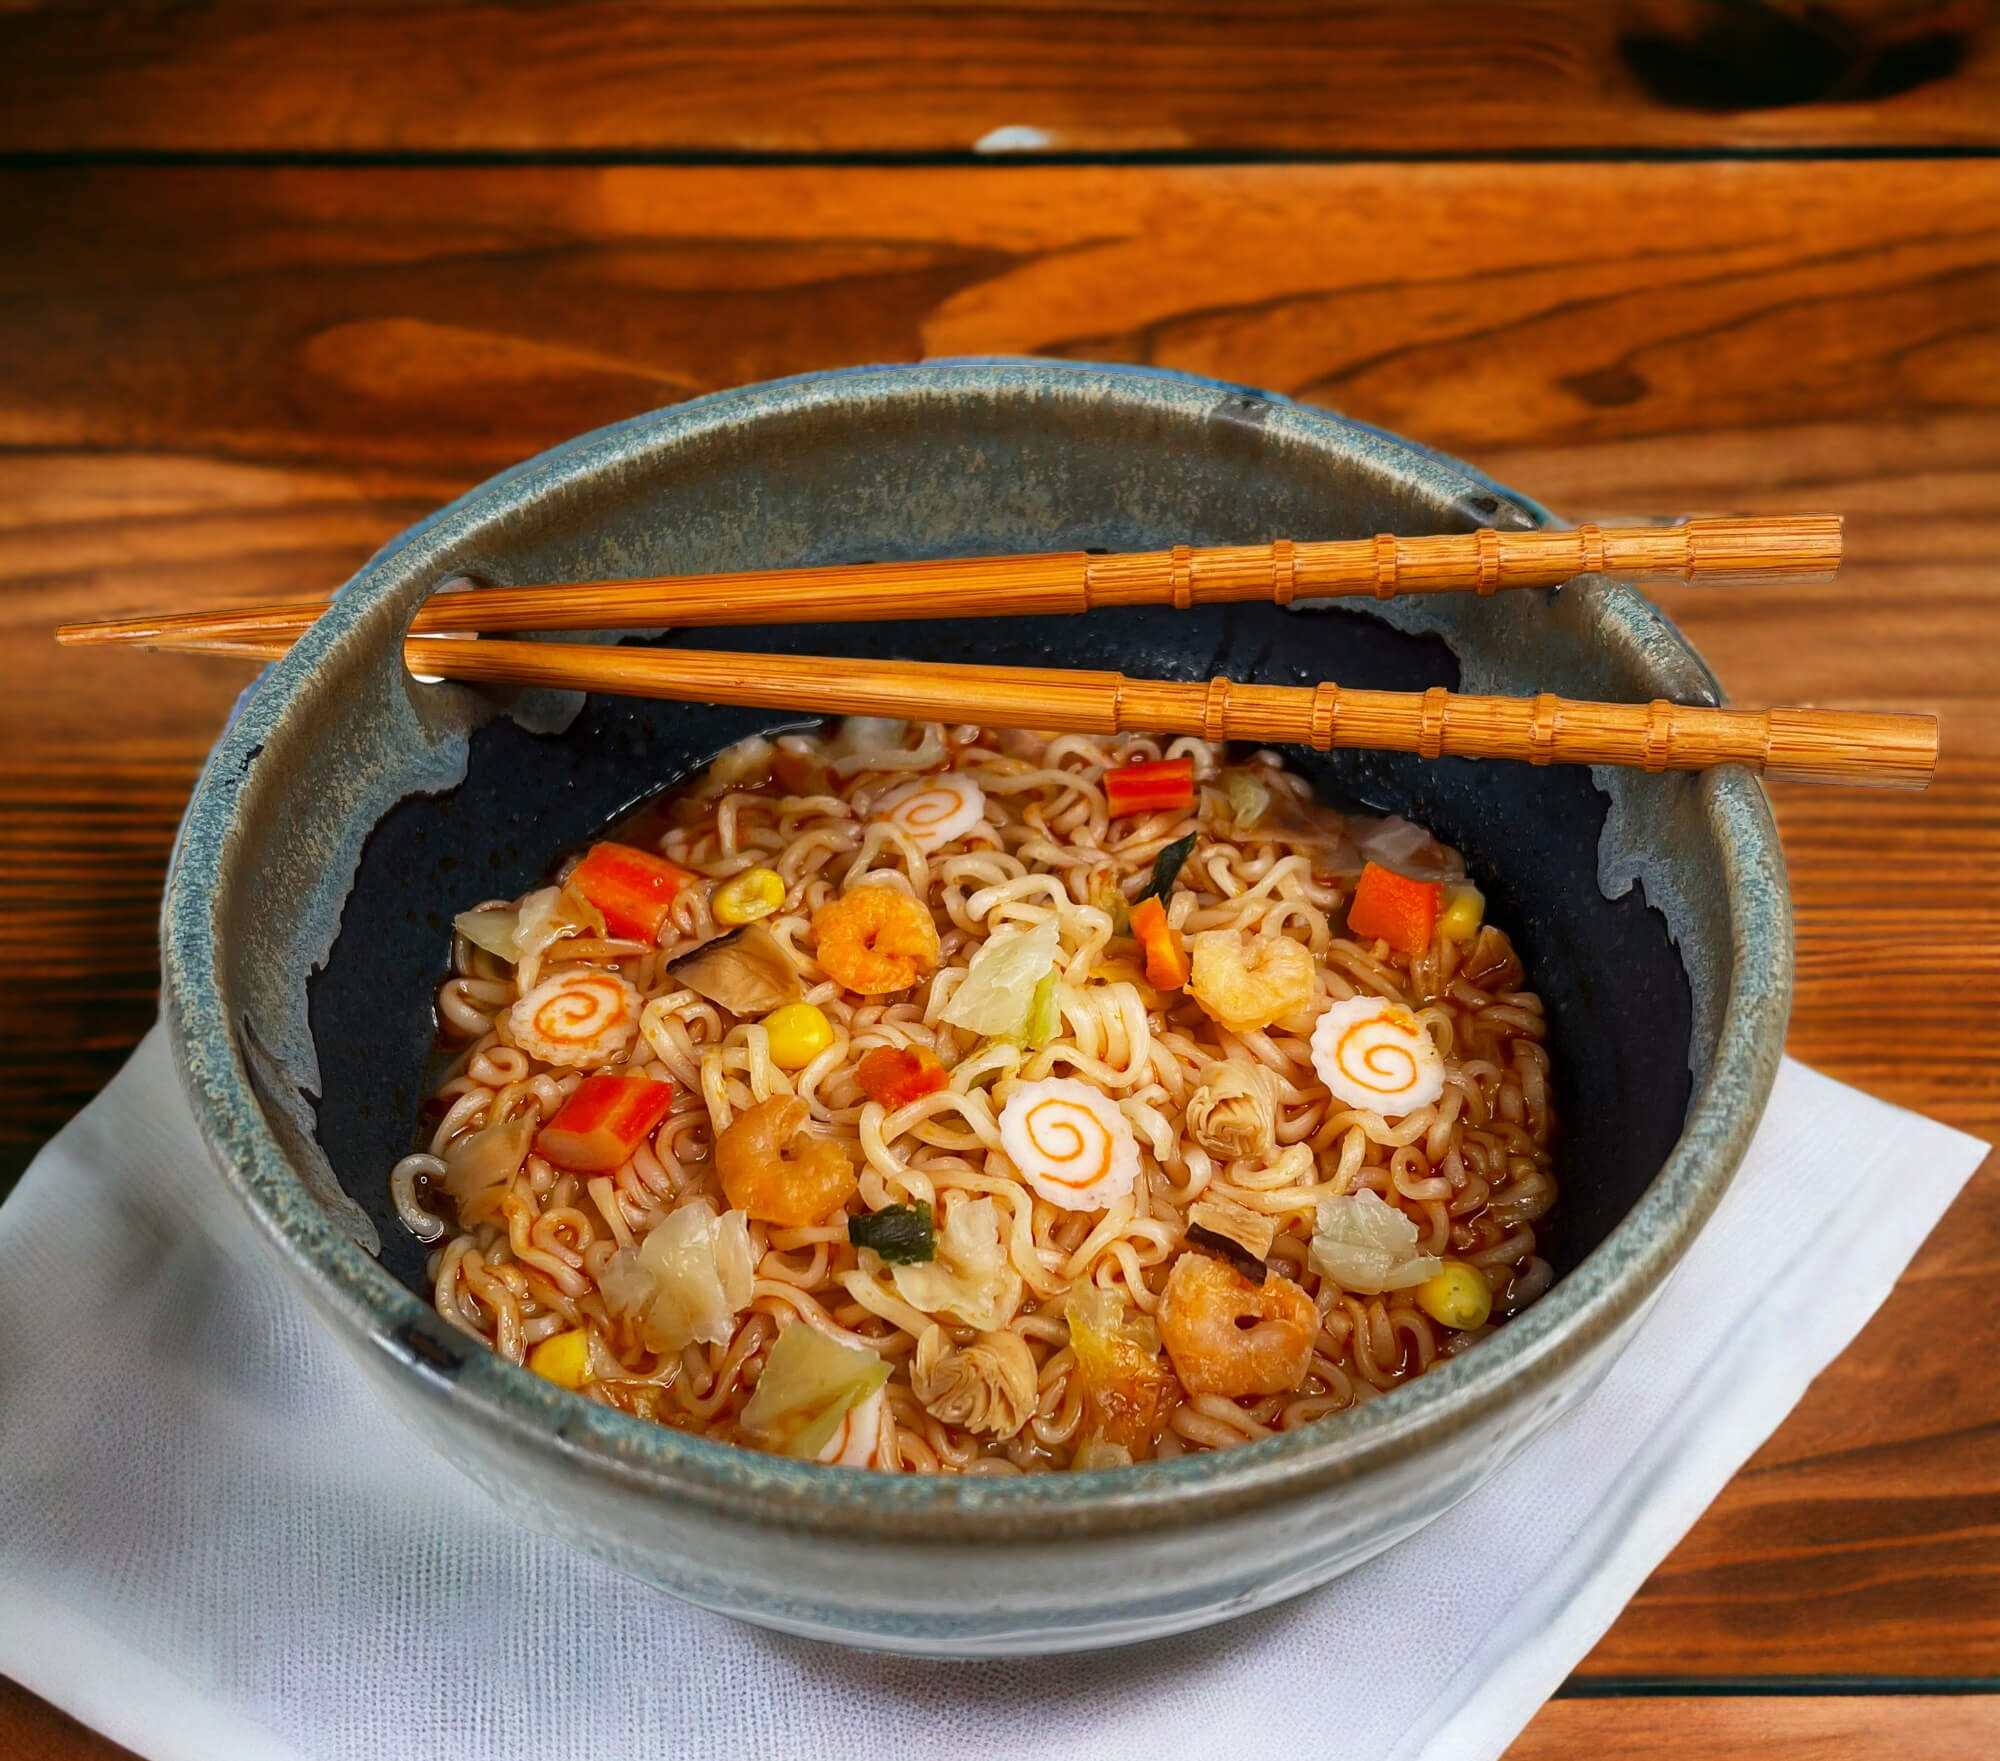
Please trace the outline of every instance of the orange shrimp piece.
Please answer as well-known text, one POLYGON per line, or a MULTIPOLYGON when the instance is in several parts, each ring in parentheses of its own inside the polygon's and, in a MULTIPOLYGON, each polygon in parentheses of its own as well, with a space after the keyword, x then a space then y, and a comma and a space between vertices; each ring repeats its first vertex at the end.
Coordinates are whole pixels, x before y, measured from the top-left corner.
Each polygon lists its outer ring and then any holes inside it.
POLYGON ((940 936, 928 908, 910 895, 890 886, 861 886, 822 907, 812 920, 819 964, 826 973, 845 988, 866 996, 882 995, 908 989, 935 968, 941 956, 940 936))
POLYGON ((806 1104, 792 1096, 775 1096, 739 1115, 716 1141, 716 1163, 721 1184, 731 1207, 753 1218, 792 1228, 817 1224, 856 1195, 859 1186, 851 1157, 839 1143, 800 1135, 809 1115, 806 1104))
POLYGON ((1183 1385, 1193 1395, 1214 1394, 1231 1399, 1291 1391, 1306 1380, 1320 1323, 1314 1303, 1301 1286, 1272 1272, 1260 1286, 1217 1259, 1190 1250, 1176 1260, 1159 1304, 1159 1325, 1166 1350, 1183 1385))

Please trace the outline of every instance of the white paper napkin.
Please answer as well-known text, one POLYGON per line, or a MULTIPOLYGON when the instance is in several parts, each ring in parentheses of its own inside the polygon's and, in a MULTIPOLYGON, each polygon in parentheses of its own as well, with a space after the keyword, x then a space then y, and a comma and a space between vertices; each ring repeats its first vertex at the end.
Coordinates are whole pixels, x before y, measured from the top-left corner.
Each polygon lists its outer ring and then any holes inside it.
POLYGON ((270 1267, 206 1161, 156 1028, 112 1085, 38 1158, 0 1218, 0 1669, 102 1732, 156 1761, 617 1760, 627 1757, 1077 1758, 1212 1761, 1229 1756, 1490 1758, 1500 1753, 1726 1481, 1863 1324, 1985 1152, 1982 1143, 1786 1063, 1761 1132, 1723 1206, 1602 1388, 1477 1493, 1427 1529, 1326 1589, 1229 1625, 1108 1655, 963 1664, 888 1659, 764 1633, 680 1604, 516 1526, 382 1408, 270 1267))

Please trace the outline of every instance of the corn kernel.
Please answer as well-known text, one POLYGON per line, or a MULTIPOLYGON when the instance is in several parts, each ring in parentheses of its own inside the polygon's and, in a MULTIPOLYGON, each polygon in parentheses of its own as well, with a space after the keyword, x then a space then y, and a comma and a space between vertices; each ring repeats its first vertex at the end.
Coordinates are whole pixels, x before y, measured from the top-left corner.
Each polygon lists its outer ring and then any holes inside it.
POLYGON ((754 867, 719 885, 711 899, 711 914, 716 923, 728 926, 740 926, 772 914, 784 903, 786 888, 781 876, 768 867, 754 867))
POLYGON ((1458 884, 1447 887, 1445 906, 1438 919, 1437 927, 1445 939, 1462 942, 1470 941, 1480 928, 1483 920, 1484 899, 1479 890, 1469 884, 1458 884))
POLYGON ((577 1328, 550 1336, 533 1347, 527 1359, 527 1367, 536 1374, 561 1386, 574 1390, 581 1388, 587 1377, 589 1354, 589 1334, 587 1328, 577 1328))
POLYGON ((762 1024, 768 1036, 769 1052, 773 1062, 786 1071, 799 1071, 835 1042, 835 1030, 825 1014, 816 1006, 804 1002, 785 1005, 764 1018, 762 1024))
POLYGON ((1463 1261, 1446 1259, 1438 1272, 1417 1287, 1416 1300, 1425 1313, 1442 1325, 1455 1330, 1468 1331, 1484 1325, 1491 1315, 1492 1293, 1484 1274, 1476 1267, 1463 1261))

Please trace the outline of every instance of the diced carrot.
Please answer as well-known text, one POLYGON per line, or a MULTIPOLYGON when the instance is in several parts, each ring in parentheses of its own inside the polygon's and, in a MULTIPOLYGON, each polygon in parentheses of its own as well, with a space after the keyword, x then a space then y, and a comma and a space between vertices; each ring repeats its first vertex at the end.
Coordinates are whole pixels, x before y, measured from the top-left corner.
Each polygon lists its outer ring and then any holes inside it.
POLYGON ((625 844, 607 842, 594 844, 570 875, 567 882, 604 916, 608 933, 615 937, 655 942, 678 894, 698 877, 690 871, 656 854, 625 844))
POLYGON ((675 1093, 673 1083, 631 1075, 599 1074, 586 1078, 535 1137, 534 1151, 562 1169, 593 1173, 615 1169, 628 1159, 664 1118, 675 1093))
POLYGON ((882 1047, 873 1049, 863 1057, 856 1069, 856 1078, 864 1093, 871 1099, 894 1109, 944 1089, 949 1079, 937 1057, 926 1048, 882 1047))
POLYGON ((1104 784, 1111 815, 1115 816, 1193 806, 1195 793, 1192 758, 1183 758, 1125 765, 1106 771, 1104 784))
POLYGON ((1181 989, 1186 983, 1190 973, 1189 957, 1181 936, 1168 919, 1164 904, 1158 895, 1149 895, 1130 909, 1130 925, 1144 952, 1147 983, 1155 989, 1163 991, 1181 989))
POLYGON ((1348 910, 1348 929, 1354 937, 1365 940, 1381 939, 1395 950, 1412 956, 1424 952, 1430 945, 1443 891, 1441 883, 1415 880, 1370 862, 1365 865, 1348 910))

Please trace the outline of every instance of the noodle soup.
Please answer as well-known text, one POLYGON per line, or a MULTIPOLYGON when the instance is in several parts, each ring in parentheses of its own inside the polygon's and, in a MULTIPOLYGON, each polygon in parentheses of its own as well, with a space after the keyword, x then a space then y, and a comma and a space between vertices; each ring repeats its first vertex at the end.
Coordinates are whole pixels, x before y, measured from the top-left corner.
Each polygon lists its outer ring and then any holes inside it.
POLYGON ((496 1351, 590 1398, 662 1424, 780 1454, 891 1471, 991 1473, 1105 1467, 1252 1441, 1370 1400, 1478 1341, 1548 1287, 1536 1229, 1555 1201, 1544 1009, 1455 855, 1408 821, 1341 816, 1273 755, 1205 744, 852 721, 824 734, 745 741, 619 836, 580 852, 551 887, 461 912, 438 1012, 443 1063, 421 1147, 390 1176, 398 1214, 424 1242, 437 1312, 496 1351))

